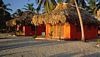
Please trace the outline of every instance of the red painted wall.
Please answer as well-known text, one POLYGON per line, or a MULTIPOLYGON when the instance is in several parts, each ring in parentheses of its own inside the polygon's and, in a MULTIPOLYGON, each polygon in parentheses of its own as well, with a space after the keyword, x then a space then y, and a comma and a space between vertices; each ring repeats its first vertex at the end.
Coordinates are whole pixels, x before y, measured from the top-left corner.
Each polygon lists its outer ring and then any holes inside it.
MULTIPOLYGON (((30 35, 34 35, 35 33, 35 31, 32 31, 32 30, 31 26, 25 26, 25 35, 29 36, 30 35)), ((45 25, 39 25, 37 28, 37 34, 38 36, 43 34, 41 33, 44 32, 45 32, 45 25)))
POLYGON ((38 25, 37 30, 37 35, 42 35, 42 32, 45 32, 45 25, 41 24, 43 25, 38 25))
MULTIPOLYGON (((95 39, 97 37, 98 33, 98 27, 94 26, 89 26, 85 25, 84 28, 84 30, 85 38, 89 40, 91 39, 95 39)), ((81 38, 81 31, 78 26, 77 28, 75 25, 71 25, 71 31, 70 29, 71 34, 70 32, 71 39, 76 40, 76 39, 80 40, 81 38)))
MULTIPOLYGON (((24 30, 25 35, 26 36, 30 36, 35 34, 35 31, 32 31, 32 30, 31 26, 21 26, 16 28, 17 30, 19 28, 20 31, 20 27, 23 31, 24 29, 22 28, 25 27, 25 32, 24 30)), ((43 31, 44 33, 45 31, 45 25, 39 25, 37 28, 37 35, 41 35, 43 31)))
POLYGON ((25 36, 29 36, 33 34, 30 32, 32 32, 31 27, 32 26, 25 26, 25 36))
POLYGON ((79 28, 78 28, 74 25, 70 24, 70 36, 71 38, 70 39, 74 40, 78 40, 76 39, 80 40, 81 34, 79 28))
POLYGON ((97 38, 98 34, 98 27, 94 26, 85 26, 85 33, 86 39, 93 39, 97 38))

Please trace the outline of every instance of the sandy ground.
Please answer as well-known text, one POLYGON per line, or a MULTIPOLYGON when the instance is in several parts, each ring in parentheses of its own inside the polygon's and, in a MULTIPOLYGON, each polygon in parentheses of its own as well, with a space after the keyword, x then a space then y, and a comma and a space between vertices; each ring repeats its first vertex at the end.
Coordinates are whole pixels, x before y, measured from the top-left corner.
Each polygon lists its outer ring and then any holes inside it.
POLYGON ((100 48, 97 48, 94 44, 96 43, 88 42, 75 41, 71 41, 67 42, 67 41, 64 43, 58 44, 44 45, 40 46, 42 45, 38 46, 40 45, 34 46, 35 45, 31 46, 24 47, 9 49, 5 50, 1 50, 0 53, 0 57, 100 57, 100 48))

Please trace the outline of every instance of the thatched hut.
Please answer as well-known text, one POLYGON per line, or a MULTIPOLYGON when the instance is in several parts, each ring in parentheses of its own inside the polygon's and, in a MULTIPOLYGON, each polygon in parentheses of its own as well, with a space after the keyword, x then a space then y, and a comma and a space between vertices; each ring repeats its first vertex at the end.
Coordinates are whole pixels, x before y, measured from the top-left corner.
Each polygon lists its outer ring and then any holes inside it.
POLYGON ((16 25, 16 19, 12 19, 6 22, 6 26, 11 26, 12 27, 16 25))
MULTIPOLYGON (((45 13, 41 15, 37 15, 33 17, 32 22, 33 24, 37 25, 43 23, 47 24, 46 25, 46 38, 51 38, 51 37, 55 39, 60 39, 58 38, 63 39, 81 39, 81 33, 78 15, 76 9, 74 5, 72 5, 65 3, 60 3, 62 4, 58 4, 55 9, 51 12, 49 13, 45 13), (41 20, 41 22, 39 21, 37 20, 41 20)), ((88 12, 81 8, 78 9, 80 9, 83 21, 85 37, 87 39, 92 39, 97 37, 97 30, 98 26, 97 28, 98 23, 97 19, 96 19, 88 13, 88 12)))
POLYGON ((12 19, 6 22, 6 25, 9 27, 17 27, 15 28, 16 32, 16 35, 25 35, 29 36, 30 35, 34 35, 34 30, 33 32, 34 27, 35 26, 31 25, 32 18, 34 14, 35 13, 33 13, 29 11, 24 11, 23 13, 22 11, 22 15, 14 18, 15 19, 12 19))

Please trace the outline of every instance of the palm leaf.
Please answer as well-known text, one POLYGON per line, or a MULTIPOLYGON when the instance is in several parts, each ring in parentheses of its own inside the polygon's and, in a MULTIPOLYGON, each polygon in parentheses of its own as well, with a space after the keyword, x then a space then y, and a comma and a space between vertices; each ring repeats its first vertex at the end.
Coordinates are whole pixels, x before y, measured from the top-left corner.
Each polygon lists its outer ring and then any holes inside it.
POLYGON ((64 1, 60 0, 57 0, 58 3, 62 3, 64 1))
POLYGON ((27 10, 29 9, 23 8, 21 9, 27 10))
POLYGON ((9 8, 5 8, 8 10, 13 11, 13 10, 9 8))
POLYGON ((50 10, 49 5, 49 1, 47 0, 46 1, 44 4, 44 7, 45 11, 49 12, 50 10))
POLYGON ((57 4, 55 0, 51 0, 51 2, 54 6, 55 5, 57 4))
POLYGON ((42 0, 38 0, 38 4, 39 4, 36 10, 37 10, 38 13, 41 8, 41 4, 42 6, 43 2, 42 0))

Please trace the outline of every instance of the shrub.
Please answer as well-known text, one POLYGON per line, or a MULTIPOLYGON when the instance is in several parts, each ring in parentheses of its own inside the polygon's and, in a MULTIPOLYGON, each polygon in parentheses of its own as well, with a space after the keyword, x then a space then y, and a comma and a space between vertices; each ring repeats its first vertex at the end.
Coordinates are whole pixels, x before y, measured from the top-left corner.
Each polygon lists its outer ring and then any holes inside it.
POLYGON ((35 36, 34 34, 32 38, 35 39, 37 37, 36 33, 35 36))

